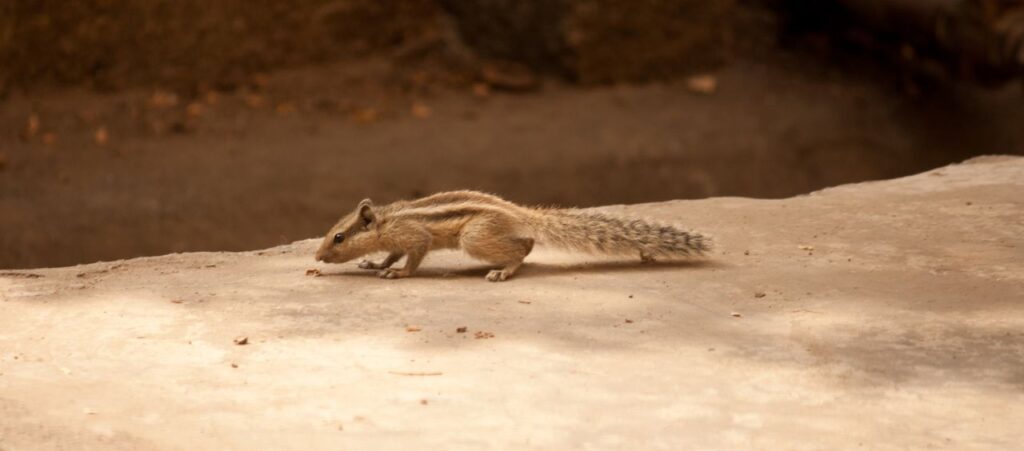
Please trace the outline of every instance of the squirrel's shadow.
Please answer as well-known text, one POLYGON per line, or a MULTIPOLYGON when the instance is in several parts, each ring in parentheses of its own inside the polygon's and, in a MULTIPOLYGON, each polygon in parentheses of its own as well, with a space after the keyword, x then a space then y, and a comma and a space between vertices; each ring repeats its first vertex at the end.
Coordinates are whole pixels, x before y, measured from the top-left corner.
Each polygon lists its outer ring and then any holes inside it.
MULTIPOLYGON (((701 259, 699 260, 673 260, 643 263, 634 261, 601 261, 557 264, 553 263, 527 262, 521 267, 512 280, 580 274, 618 272, 659 272, 689 268, 694 269, 720 268, 722 264, 711 260, 701 259)), ((490 271, 498 267, 476 264, 471 266, 462 266, 455 268, 431 267, 419 268, 411 278, 482 278, 490 271)), ((378 270, 354 269, 347 268, 340 271, 325 272, 320 275, 326 277, 348 276, 361 277, 377 277, 378 270)))

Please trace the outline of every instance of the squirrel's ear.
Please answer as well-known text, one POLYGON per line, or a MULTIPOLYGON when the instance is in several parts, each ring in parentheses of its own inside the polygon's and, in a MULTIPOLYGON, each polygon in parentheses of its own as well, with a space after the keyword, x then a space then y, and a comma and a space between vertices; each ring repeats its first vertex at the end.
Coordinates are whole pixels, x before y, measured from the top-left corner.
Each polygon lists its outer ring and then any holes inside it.
POLYGON ((369 199, 365 199, 358 205, 358 213, 365 227, 375 221, 375 216, 373 210, 372 203, 369 199))

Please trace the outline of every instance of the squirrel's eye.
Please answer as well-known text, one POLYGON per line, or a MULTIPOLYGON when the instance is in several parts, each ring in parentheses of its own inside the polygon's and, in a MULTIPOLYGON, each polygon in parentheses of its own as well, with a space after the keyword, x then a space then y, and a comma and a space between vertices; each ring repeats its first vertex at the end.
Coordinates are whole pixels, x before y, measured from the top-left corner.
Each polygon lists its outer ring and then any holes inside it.
POLYGON ((335 244, 339 244, 343 242, 345 237, 343 233, 338 233, 334 236, 333 241, 335 244))

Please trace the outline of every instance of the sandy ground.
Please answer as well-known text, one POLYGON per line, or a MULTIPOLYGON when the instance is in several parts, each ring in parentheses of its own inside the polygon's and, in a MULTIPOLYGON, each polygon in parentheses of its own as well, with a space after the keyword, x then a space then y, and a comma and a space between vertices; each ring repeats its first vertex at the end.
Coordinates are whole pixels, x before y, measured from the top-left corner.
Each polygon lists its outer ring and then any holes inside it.
POLYGON ((180 254, 63 268, 3 272, 0 288, 0 449, 439 449, 1014 449, 1024 442, 1024 256, 1024 158, 987 157, 903 179, 845 186, 784 200, 729 198, 608 207, 612 211, 678 221, 714 234, 721 246, 708 261, 657 265, 573 260, 540 251, 513 281, 494 285, 482 280, 486 269, 454 253, 430 256, 420 277, 388 282, 359 271, 353 265, 316 265, 312 259, 313 239, 257 252, 180 254), (323 270, 321 278, 305 275, 311 267, 323 270))

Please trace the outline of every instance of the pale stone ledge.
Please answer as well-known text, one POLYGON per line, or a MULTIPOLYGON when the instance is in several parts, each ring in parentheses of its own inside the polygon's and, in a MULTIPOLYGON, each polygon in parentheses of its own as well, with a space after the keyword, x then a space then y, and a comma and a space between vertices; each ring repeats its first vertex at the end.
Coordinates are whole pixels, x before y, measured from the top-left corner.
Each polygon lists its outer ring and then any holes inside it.
POLYGON ((1024 394, 1024 158, 988 157, 897 180, 844 186, 786 200, 723 198, 607 208, 617 211, 678 221, 714 235, 720 248, 705 262, 647 265, 625 262, 574 263, 563 257, 538 252, 515 280, 499 284, 484 282, 484 268, 456 254, 431 255, 420 278, 382 281, 348 265, 318 266, 312 259, 313 239, 259 252, 183 254, 63 268, 0 272, 0 449, 813 449, 888 448, 1009 449, 1020 446, 1024 394), (315 267, 324 275, 306 276, 315 267))

